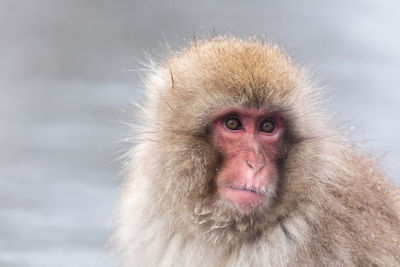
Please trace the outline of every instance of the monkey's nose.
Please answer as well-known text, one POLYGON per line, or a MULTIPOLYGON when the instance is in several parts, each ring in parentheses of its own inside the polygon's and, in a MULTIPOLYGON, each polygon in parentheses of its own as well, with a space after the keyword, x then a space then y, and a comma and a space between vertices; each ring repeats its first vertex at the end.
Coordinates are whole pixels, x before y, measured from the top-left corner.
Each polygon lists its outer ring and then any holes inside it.
POLYGON ((245 161, 246 165, 251 169, 257 173, 264 168, 265 164, 265 159, 262 154, 257 157, 253 157, 255 158, 248 157, 245 161))
POLYGON ((252 170, 254 168, 253 164, 248 160, 246 160, 246 162, 247 166, 251 168, 252 170))

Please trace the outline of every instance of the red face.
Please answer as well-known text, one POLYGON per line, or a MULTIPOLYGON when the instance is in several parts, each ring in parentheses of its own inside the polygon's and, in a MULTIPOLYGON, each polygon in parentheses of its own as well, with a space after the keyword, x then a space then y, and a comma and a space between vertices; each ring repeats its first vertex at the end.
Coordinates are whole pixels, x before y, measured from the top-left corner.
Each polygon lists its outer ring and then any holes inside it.
POLYGON ((217 193, 220 197, 229 201, 245 214, 249 213, 268 201, 269 197, 274 193, 277 177, 276 156, 281 146, 284 127, 282 119, 275 114, 267 112, 263 110, 245 109, 235 110, 224 110, 219 113, 214 123, 214 128, 215 139, 217 146, 221 151, 224 157, 223 164, 216 177, 217 193))

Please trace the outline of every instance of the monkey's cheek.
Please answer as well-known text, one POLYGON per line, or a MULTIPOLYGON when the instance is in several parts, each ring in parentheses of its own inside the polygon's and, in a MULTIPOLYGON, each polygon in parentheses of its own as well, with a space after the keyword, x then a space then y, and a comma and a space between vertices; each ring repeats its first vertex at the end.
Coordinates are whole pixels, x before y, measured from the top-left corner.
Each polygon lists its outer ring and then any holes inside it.
POLYGON ((220 197, 230 202, 241 211, 246 214, 250 213, 267 201, 267 197, 265 194, 261 194, 253 192, 247 190, 239 189, 228 187, 220 187, 218 190, 220 197))

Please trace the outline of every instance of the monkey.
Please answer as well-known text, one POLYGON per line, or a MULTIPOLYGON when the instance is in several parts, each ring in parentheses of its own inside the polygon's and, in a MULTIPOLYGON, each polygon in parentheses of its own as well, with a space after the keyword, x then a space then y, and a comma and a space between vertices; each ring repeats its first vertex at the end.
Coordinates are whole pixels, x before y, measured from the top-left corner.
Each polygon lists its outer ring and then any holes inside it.
POLYGON ((346 137, 343 127, 336 125, 324 106, 323 91, 310 77, 306 70, 298 65, 279 47, 267 41, 254 38, 245 39, 221 36, 196 40, 186 48, 172 53, 162 61, 153 65, 144 81, 146 90, 138 122, 133 124, 134 144, 127 154, 126 173, 117 207, 114 231, 112 241, 122 266, 393 266, 400 266, 400 191, 386 179, 375 158, 363 152, 346 137))

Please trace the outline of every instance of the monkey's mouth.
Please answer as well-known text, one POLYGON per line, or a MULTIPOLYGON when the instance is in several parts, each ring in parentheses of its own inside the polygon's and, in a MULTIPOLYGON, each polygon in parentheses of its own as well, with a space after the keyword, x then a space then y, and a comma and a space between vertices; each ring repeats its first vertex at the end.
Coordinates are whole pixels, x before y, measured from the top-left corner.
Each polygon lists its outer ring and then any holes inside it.
POLYGON ((246 211, 250 211, 255 209, 266 201, 267 195, 265 191, 257 188, 225 185, 218 187, 218 192, 221 198, 228 200, 236 206, 246 210, 246 211))
POLYGON ((245 191, 253 193, 262 195, 265 194, 262 190, 257 189, 253 188, 248 188, 242 187, 230 186, 229 188, 233 189, 234 190, 245 191))

